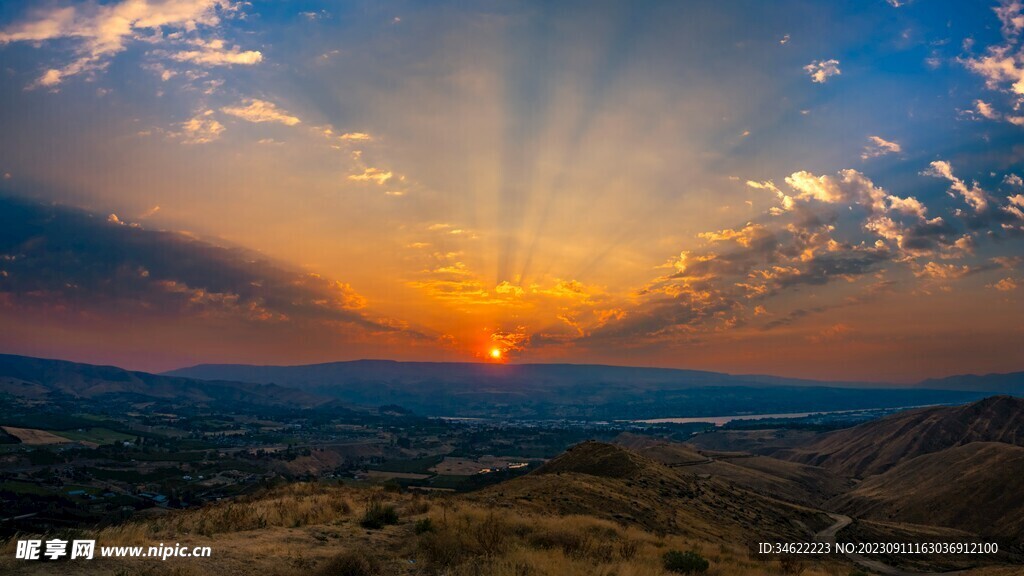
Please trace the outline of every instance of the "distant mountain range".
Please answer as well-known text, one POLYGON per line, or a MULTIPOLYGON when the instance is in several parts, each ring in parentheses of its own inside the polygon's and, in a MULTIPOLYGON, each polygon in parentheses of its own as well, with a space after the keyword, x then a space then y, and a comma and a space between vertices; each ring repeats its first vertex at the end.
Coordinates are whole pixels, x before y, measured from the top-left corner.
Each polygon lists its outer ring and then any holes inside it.
POLYGON ((26 398, 43 399, 52 394, 73 398, 92 399, 115 397, 131 397, 183 401, 198 404, 238 403, 256 406, 277 406, 299 408, 307 408, 328 403, 331 399, 273 384, 204 380, 167 376, 131 371, 111 366, 100 366, 55 360, 0 354, 0 392, 26 398))
POLYGON ((838 410, 971 402, 995 391, 1015 393, 1024 389, 1024 373, 983 378, 957 389, 955 382, 936 381, 936 388, 923 384, 903 386, 848 382, 831 382, 758 375, 733 375, 706 371, 569 364, 523 364, 439 363, 362 360, 300 366, 203 365, 171 371, 168 375, 191 378, 277 384, 365 405, 397 404, 426 415, 475 417, 494 416, 569 418, 647 418, 838 410))
POLYGON ((1018 396, 1024 396, 1024 372, 1012 372, 1014 373, 978 375, 959 375, 936 379, 928 379, 920 382, 916 385, 921 388, 952 390, 962 390, 981 391, 1018 396))
POLYGON ((397 405, 425 416, 605 419, 631 419, 825 411, 966 403, 998 391, 1019 391, 1024 373, 927 381, 914 386, 887 387, 876 384, 816 381, 765 376, 733 375, 705 371, 566 364, 495 364, 402 362, 371 360, 299 366, 202 365, 157 375, 112 367, 0 354, 0 392, 23 397, 44 397, 52 393, 74 398, 135 397, 178 400, 207 405, 222 402, 294 408, 397 405))

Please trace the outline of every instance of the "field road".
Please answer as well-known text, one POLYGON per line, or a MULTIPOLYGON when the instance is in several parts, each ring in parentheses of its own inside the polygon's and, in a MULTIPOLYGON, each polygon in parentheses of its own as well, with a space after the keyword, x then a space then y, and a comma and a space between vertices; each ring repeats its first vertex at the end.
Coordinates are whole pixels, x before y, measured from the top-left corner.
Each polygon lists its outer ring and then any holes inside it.
MULTIPOLYGON (((856 553, 846 553, 847 558, 870 571, 888 576, 953 576, 967 572, 965 571, 937 572, 925 573, 905 571, 856 553)), ((814 542, 835 543, 837 536, 840 531, 851 524, 853 520, 849 517, 844 515, 826 512, 836 523, 820 531, 814 535, 814 542)))

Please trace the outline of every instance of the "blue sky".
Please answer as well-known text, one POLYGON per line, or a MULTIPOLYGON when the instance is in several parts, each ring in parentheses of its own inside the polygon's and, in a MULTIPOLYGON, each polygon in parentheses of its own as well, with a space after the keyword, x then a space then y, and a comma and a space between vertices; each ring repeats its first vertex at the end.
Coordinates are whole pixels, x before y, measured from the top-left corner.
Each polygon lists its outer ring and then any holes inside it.
MULTIPOLYGON (((0 8, 0 186, 10 199, 84 210, 103 225, 194 238, 201 253, 226 246, 274 263, 272 277, 323 278, 307 298, 344 308, 319 315, 306 308, 268 309, 276 295, 194 278, 148 276, 149 290, 117 290, 117 278, 87 286, 55 273, 45 251, 28 267, 27 238, 9 238, 4 316, 31 331, 0 343, 16 351, 162 368, 200 360, 314 361, 366 356, 465 359, 488 357, 493 347, 512 360, 604 361, 845 378, 904 379, 955 372, 1020 369, 1012 360, 1022 310, 1020 280, 1024 160, 1024 61, 1020 2, 614 2, 346 3, 149 0, 137 2, 5 2, 0 8), (174 283, 204 294, 179 305, 180 331, 146 347, 130 335, 167 322, 147 313, 174 283), (78 333, 82 314, 99 314, 110 337, 90 340, 78 333), (132 294, 123 315, 105 305, 112 292, 132 294), (236 346, 199 345, 195 337, 236 341, 236 346), (47 281, 80 287, 74 298, 47 281), (301 346, 274 336, 303 334, 301 346)), ((115 268, 154 269, 162 256, 134 254, 115 268)))

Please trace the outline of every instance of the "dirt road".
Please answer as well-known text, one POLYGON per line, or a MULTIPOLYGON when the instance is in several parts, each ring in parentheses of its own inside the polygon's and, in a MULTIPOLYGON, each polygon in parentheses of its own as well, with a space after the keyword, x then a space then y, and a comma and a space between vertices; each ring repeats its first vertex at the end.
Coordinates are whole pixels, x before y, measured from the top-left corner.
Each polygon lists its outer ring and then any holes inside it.
MULTIPOLYGON (((953 576, 965 573, 965 571, 939 572, 924 573, 916 572, 908 572, 856 553, 845 553, 846 557, 860 566, 872 572, 889 576, 953 576)), ((854 521, 849 517, 844 515, 826 512, 836 523, 820 531, 814 535, 814 542, 836 543, 837 534, 844 528, 850 525, 854 521)))

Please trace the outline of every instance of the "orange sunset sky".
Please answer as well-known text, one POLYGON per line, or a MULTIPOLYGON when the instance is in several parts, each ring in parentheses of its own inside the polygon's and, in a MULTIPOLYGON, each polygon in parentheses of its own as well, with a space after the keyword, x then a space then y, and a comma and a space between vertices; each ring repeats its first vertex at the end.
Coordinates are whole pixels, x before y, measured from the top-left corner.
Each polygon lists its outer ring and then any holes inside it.
POLYGON ((290 364, 356 359, 630 364, 847 380, 910 381, 938 375, 1024 370, 1024 181, 1024 20, 1019 2, 797 2, 339 3, 202 0, 67 2, 3 2, 0 21, 0 351, 159 371, 202 362, 290 364))

